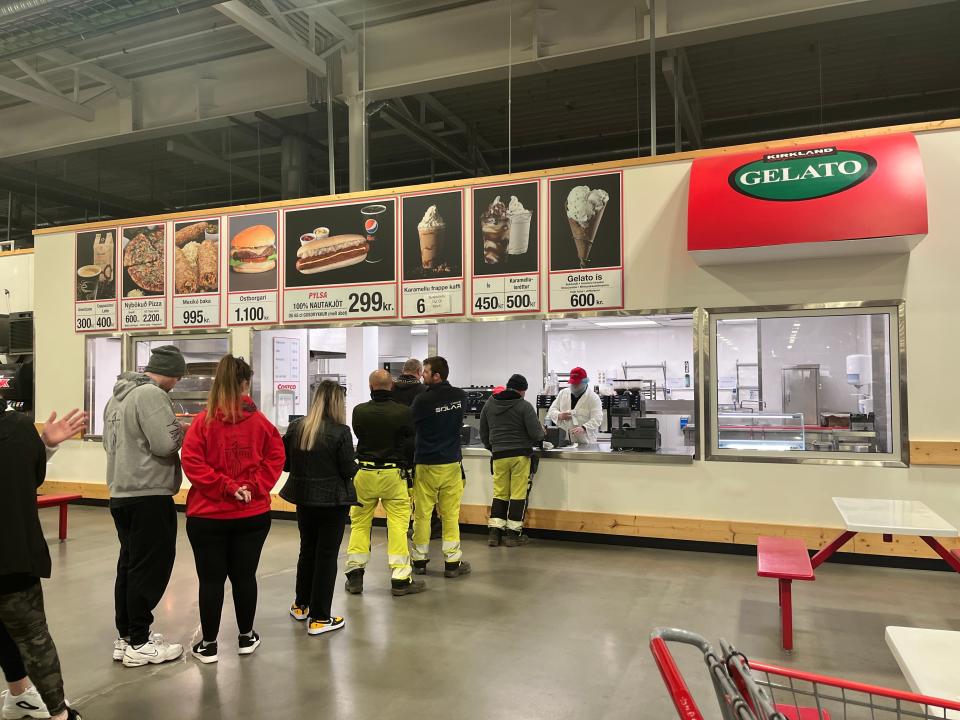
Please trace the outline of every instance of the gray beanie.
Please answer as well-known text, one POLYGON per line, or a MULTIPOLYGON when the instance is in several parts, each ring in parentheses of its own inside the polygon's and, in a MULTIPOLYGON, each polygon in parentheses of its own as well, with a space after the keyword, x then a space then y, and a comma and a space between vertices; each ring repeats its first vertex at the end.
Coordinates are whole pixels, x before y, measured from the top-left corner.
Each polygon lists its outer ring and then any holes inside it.
POLYGON ((150 359, 144 371, 149 372, 168 377, 181 378, 185 373, 185 361, 179 349, 172 345, 165 345, 153 349, 150 359))

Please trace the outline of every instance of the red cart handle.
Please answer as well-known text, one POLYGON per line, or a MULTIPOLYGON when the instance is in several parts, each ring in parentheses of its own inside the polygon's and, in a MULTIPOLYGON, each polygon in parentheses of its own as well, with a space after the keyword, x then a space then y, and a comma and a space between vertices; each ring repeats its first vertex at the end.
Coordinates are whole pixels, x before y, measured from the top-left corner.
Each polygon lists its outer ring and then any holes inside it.
POLYGON ((684 637, 674 636, 675 633, 681 633, 685 631, 663 628, 658 628, 651 634, 650 649, 679 716, 684 720, 703 720, 703 716, 695 702, 691 693, 677 666, 667 645, 667 639, 701 645, 696 641, 697 637, 686 633, 684 637))

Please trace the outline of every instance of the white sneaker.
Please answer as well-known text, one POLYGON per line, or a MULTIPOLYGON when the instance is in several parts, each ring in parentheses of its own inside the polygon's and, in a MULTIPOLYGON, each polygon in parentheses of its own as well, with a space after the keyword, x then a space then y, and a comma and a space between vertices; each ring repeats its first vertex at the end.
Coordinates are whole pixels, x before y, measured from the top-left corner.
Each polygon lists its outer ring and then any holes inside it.
POLYGON ((33 686, 20 695, 14 695, 8 691, 3 691, 2 717, 6 720, 16 720, 24 718, 30 718, 45 719, 51 717, 38 691, 33 686))
POLYGON ((113 647, 113 660, 119 662, 123 660, 125 651, 129 643, 124 638, 119 638, 115 640, 113 647))
POLYGON ((132 644, 128 644, 125 650, 122 663, 126 667, 137 667, 149 664, 160 664, 178 659, 183 653, 182 645, 174 643, 166 643, 161 635, 155 634, 150 637, 148 642, 136 649, 132 644))

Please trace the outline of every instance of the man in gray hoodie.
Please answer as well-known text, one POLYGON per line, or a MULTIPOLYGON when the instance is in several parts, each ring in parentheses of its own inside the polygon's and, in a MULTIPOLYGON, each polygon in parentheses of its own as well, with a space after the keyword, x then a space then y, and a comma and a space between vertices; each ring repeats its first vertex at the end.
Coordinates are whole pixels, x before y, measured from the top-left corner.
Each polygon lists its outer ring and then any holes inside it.
POLYGON ((121 544, 115 588, 115 615, 118 638, 114 644, 113 659, 130 668, 176 660, 184 652, 181 644, 165 643, 161 635, 151 635, 152 612, 164 594, 173 569, 176 548, 177 520, 173 497, 181 488, 182 476, 178 454, 184 437, 184 428, 175 416, 168 394, 185 372, 185 359, 176 347, 168 345, 155 348, 144 371, 123 373, 114 387, 113 396, 105 408, 103 446, 107 454, 107 482, 110 494, 110 508, 121 544))
POLYGON ((529 386, 523 375, 515 374, 509 379, 505 390, 493 396, 484 404, 480 419, 480 435, 483 445, 491 451, 494 489, 489 524, 489 545, 493 547, 502 544, 512 547, 528 544, 529 540, 522 532, 534 446, 542 443, 545 433, 533 406, 523 398, 529 386))

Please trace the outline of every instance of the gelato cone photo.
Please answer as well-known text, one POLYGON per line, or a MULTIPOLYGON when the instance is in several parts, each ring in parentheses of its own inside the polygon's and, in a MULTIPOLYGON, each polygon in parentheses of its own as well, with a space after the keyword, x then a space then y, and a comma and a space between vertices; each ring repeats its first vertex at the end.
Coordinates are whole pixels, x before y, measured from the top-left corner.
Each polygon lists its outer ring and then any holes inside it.
POLYGON ((444 239, 446 224, 439 212, 436 205, 431 205, 427 210, 418 226, 419 241, 422 269, 427 270, 435 269, 442 263, 444 252, 444 239))
POLYGON ((581 269, 587 267, 597 231, 609 198, 608 192, 600 189, 591 190, 588 186, 576 186, 569 192, 566 203, 566 213, 581 269))

